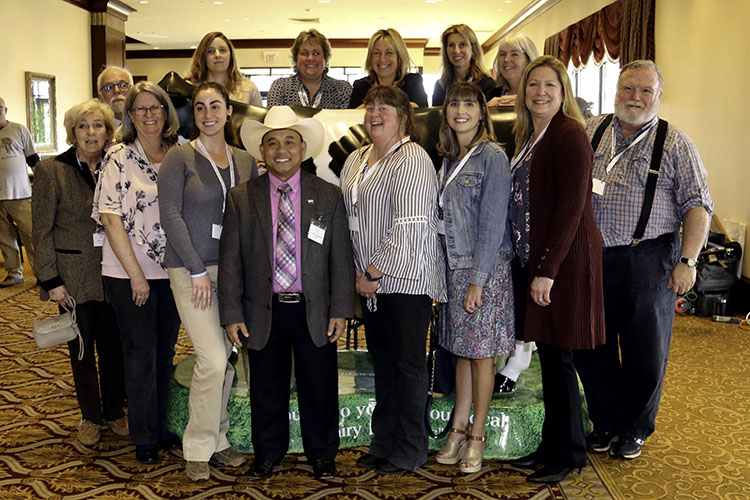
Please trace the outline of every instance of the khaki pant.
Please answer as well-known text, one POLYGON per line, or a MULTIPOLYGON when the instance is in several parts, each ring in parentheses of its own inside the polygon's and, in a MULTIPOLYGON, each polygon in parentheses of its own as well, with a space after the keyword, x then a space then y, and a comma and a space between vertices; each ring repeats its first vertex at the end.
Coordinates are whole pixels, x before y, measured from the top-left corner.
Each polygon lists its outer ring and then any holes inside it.
POLYGON ((18 246, 16 240, 16 226, 22 243, 25 247, 30 266, 33 271, 34 261, 34 249, 32 241, 32 226, 31 199, 22 199, 20 200, 0 200, 0 250, 3 256, 5 268, 9 276, 19 279, 23 278, 23 270, 18 246))
POLYGON ((204 310, 195 307, 191 301, 192 281, 190 274, 185 268, 168 268, 170 283, 181 320, 194 347, 196 362, 193 373, 189 398, 189 419, 183 438, 183 452, 185 461, 208 461, 214 453, 230 447, 226 435, 229 428, 229 420, 227 405, 231 390, 235 369, 228 361, 232 346, 220 324, 217 292, 216 288, 217 266, 208 266, 207 270, 212 283, 212 293, 211 308, 204 310))

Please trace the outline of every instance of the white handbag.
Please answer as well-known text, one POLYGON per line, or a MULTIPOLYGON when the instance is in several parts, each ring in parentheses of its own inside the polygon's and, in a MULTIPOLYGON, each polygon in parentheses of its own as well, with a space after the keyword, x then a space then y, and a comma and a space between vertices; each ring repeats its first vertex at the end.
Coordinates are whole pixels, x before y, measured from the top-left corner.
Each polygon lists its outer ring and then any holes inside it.
POLYGON ((79 348, 78 361, 82 360, 84 353, 84 345, 82 337, 76 321, 76 306, 74 298, 70 297, 72 305, 71 311, 63 305, 62 306, 66 312, 57 316, 44 318, 40 319, 40 317, 52 299, 48 300, 37 315, 32 327, 32 331, 36 345, 41 348, 49 347, 73 340, 77 337, 79 341, 79 348))

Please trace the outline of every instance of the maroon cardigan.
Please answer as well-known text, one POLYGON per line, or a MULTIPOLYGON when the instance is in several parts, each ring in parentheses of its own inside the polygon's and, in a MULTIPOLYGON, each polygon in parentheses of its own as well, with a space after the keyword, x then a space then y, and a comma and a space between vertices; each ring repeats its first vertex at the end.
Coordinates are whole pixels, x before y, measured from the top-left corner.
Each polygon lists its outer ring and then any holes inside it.
POLYGON ((551 304, 546 307, 535 305, 527 291, 527 307, 524 337, 526 341, 536 341, 566 349, 590 349, 605 342, 605 330, 602 273, 602 239, 595 221, 592 206, 592 173, 593 151, 585 130, 578 122, 565 116, 560 110, 553 118, 535 153, 530 170, 530 231, 529 284, 537 275, 555 280, 551 290, 551 304))

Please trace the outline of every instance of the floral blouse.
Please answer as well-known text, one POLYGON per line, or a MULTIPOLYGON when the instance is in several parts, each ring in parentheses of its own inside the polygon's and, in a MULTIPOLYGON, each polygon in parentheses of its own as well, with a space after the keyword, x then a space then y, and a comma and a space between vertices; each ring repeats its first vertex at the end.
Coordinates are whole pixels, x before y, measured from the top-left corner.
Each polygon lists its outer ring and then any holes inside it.
MULTIPOLYGON (((144 265, 142 257, 144 255, 164 269, 163 259, 166 246, 166 237, 160 224, 157 188, 157 177, 159 164, 152 164, 139 152, 137 144, 117 144, 109 150, 103 161, 102 169, 94 196, 92 218, 100 224, 100 213, 109 213, 121 216, 125 230, 129 237, 137 258, 142 267, 152 267, 144 265)), ((157 276, 149 277, 149 273, 144 269, 147 278, 152 279, 157 276)))
POLYGON ((529 206, 530 202, 529 193, 529 183, 530 169, 538 144, 537 142, 521 161, 512 168, 512 189, 509 206, 508 213, 511 224, 512 238, 517 257, 522 266, 527 265, 529 256, 529 244, 530 222, 529 206))

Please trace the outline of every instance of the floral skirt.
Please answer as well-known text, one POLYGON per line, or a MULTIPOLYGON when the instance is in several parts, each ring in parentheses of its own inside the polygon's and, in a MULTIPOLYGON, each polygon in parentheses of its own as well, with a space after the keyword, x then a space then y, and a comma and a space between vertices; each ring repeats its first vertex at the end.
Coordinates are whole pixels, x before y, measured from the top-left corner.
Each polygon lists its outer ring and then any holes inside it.
POLYGON ((473 314, 467 313, 463 306, 465 295, 470 285, 469 281, 471 269, 448 270, 447 277, 448 303, 440 306, 439 344, 457 356, 475 359, 485 358, 507 353, 515 348, 515 332, 514 303, 510 262, 502 262, 496 264, 490 277, 482 292, 482 306, 473 314))

